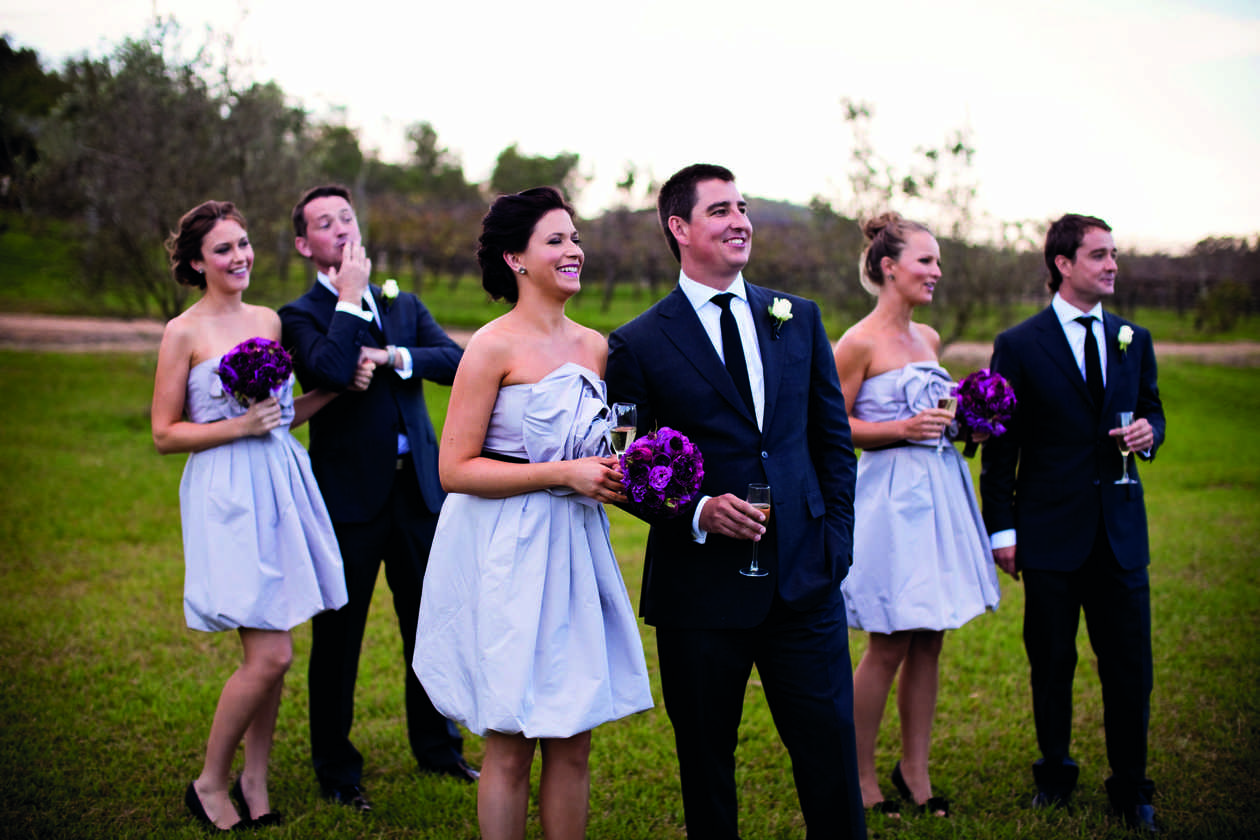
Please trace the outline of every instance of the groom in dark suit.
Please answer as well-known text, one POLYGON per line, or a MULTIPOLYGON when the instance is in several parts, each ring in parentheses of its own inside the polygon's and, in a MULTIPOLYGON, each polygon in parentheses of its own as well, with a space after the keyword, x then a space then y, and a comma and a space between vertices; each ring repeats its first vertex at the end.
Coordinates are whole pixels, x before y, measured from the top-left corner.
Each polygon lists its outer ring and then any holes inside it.
POLYGON ((1042 757, 1034 764, 1035 807, 1066 805, 1077 781, 1078 769, 1069 752, 1078 621, 1083 610, 1102 685, 1107 752, 1112 774, 1105 784, 1112 804, 1133 829, 1157 831, 1151 799, 1154 785, 1146 776, 1149 700, 1153 685, 1148 565, 1149 547, 1142 484, 1115 484, 1123 469, 1117 438, 1142 459, 1150 460, 1164 439, 1165 426, 1150 332, 1101 309, 1102 299, 1113 294, 1117 272, 1116 251, 1110 227, 1099 218, 1070 214, 1052 223, 1044 247, 1053 298, 1050 307, 997 337, 991 367, 1012 383, 1019 404, 1008 433, 985 443, 980 483, 985 518, 998 565, 1013 576, 1023 575, 1026 599, 1024 639, 1030 664, 1035 726, 1042 757), (1135 421, 1117 429, 1116 413, 1134 412, 1135 421))
POLYGON ((779 733, 789 752, 809 838, 865 837, 854 740, 851 667, 840 584, 851 562, 855 457, 833 357, 817 306, 811 301, 747 284, 741 273, 749 258, 752 230, 745 202, 726 168, 699 163, 679 171, 662 186, 657 206, 666 238, 682 269, 678 285, 668 296, 611 335, 606 377, 610 400, 637 404, 641 429, 667 426, 683 433, 700 448, 704 461, 703 495, 675 519, 651 519, 640 607, 646 622, 656 627, 664 702, 674 728, 688 836, 694 840, 738 838, 735 753, 744 694, 755 664, 779 733), (769 519, 743 500, 749 483, 770 484, 774 498, 769 519), (753 540, 760 540, 759 559, 767 577, 741 576, 750 559, 753 540))
POLYGON ((437 442, 422 392, 422 380, 451 384, 463 350, 446 335, 415 295, 369 285, 370 269, 348 191, 335 185, 310 189, 294 208, 295 247, 318 268, 317 280, 305 295, 280 309, 284 344, 293 355, 297 376, 304 390, 320 387, 348 391, 358 374, 370 382, 363 391, 343 393, 310 423, 311 464, 335 528, 345 568, 349 601, 344 608, 314 617, 309 676, 312 762, 325 797, 365 812, 372 807, 361 782, 363 759, 349 738, 361 644, 378 571, 383 559, 402 638, 407 722, 411 748, 421 768, 473 782, 478 774, 462 760, 462 740, 454 725, 437 713, 411 668, 423 576, 444 493, 437 477, 437 442))

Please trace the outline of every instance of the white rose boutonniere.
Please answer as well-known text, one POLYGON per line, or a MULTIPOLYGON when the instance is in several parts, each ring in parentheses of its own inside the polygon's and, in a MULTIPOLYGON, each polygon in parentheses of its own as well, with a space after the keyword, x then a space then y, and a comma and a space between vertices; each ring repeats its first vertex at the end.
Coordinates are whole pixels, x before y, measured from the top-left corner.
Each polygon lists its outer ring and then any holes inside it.
POLYGON ((397 281, 393 278, 389 278, 382 284, 382 295, 387 311, 399 294, 399 287, 397 281))
POLYGON ((1134 336, 1134 332, 1131 326, 1127 325, 1122 325, 1119 330, 1117 336, 1117 342, 1122 358, 1126 352, 1128 347, 1132 341, 1134 336))
POLYGON ((775 322, 773 329, 773 339, 778 340, 783 325, 793 318, 791 302, 787 299, 775 297, 768 308, 769 314, 775 322))

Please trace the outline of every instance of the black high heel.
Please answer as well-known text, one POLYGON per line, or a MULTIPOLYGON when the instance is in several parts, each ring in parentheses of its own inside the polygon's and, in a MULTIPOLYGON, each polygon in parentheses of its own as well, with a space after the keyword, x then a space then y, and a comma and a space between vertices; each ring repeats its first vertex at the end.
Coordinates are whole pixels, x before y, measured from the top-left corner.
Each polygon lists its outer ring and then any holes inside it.
MULTIPOLYGON (((283 815, 276 811, 272 811, 255 818, 248 816, 247 818, 252 826, 261 827, 281 825, 283 821, 283 815)), ((230 794, 247 816, 253 813, 244 796, 239 776, 231 789, 230 794)))
POLYGON ((195 783, 191 782, 186 789, 185 803, 192 816, 209 830, 217 832, 233 832, 245 826, 247 820, 241 820, 228 828, 220 828, 207 814, 195 788, 195 783))
POLYGON ((950 812, 949 801, 946 797, 935 796, 929 798, 924 804, 917 804, 911 791, 905 780, 900 768, 899 760, 892 771, 891 780, 898 793, 913 806, 919 813, 929 813, 943 817, 948 817, 950 812))

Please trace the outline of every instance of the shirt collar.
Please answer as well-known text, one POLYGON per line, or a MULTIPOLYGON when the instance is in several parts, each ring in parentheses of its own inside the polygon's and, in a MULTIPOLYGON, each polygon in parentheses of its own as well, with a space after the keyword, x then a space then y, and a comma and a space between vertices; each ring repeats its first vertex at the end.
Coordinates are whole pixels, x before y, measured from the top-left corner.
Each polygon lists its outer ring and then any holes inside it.
MULTIPOLYGON (((685 273, 680 271, 679 282, 679 287, 695 310, 699 311, 702 306, 711 301, 712 297, 721 292, 688 277, 685 273)), ((731 293, 747 303, 747 291, 741 272, 724 291, 731 293)))
POLYGON ((1102 322, 1103 310, 1100 302, 1087 311, 1082 311, 1064 299, 1057 291, 1050 303, 1061 324, 1066 324, 1084 315, 1092 316, 1102 322))

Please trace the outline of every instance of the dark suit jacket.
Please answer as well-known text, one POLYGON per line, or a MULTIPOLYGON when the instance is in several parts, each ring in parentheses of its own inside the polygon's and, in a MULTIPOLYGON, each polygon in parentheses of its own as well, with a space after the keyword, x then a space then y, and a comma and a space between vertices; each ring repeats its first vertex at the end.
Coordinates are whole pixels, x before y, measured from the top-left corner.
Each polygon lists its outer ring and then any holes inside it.
POLYGON ((1150 458, 1164 439, 1165 421, 1158 390, 1152 339, 1148 331, 1105 311, 1103 320, 1107 355, 1106 387, 1101 411, 1096 410, 1056 313, 1049 307, 997 337, 991 367, 1012 383, 1019 406, 1009 432, 984 444, 980 484, 985 522, 990 533, 1015 528, 1020 568, 1067 571, 1080 567, 1090 553, 1100 516, 1119 565, 1130 570, 1149 564, 1149 548, 1142 485, 1114 485, 1122 470, 1121 457, 1110 431, 1116 412, 1130 410, 1149 421, 1156 435, 1150 458), (1118 330, 1127 323, 1135 334, 1126 351, 1119 350, 1118 330))
POLYGON ((424 399, 422 384, 424 379, 451 384, 463 350, 449 338, 414 294, 402 293, 386 308, 378 286, 371 289, 383 322, 384 342, 374 339, 372 323, 349 313, 335 311, 337 297, 317 281, 305 295, 280 309, 284 345, 294 357, 296 375, 304 390, 322 387, 342 391, 352 382, 361 347, 391 344, 409 349, 414 373, 406 381, 390 371, 378 370, 366 392, 345 391, 310 420, 310 455, 313 469, 333 522, 366 522, 381 510, 389 496, 397 461, 397 435, 405 428, 420 489, 429 512, 437 513, 445 497, 437 475, 437 441, 424 399))
POLYGON ((606 376, 610 400, 637 403, 641 431, 664 425, 682 432, 700 448, 704 463, 703 494, 714 496, 729 492, 743 498, 750 482, 772 485, 773 519, 761 544, 759 560, 771 575, 755 580, 737 573, 749 560, 752 543, 711 535, 700 545, 690 536, 694 504, 676 518, 651 520, 640 610, 647 623, 658 626, 717 629, 755 626, 767 616, 776 590, 787 604, 805 609, 835 594, 851 562, 855 460, 844 403, 830 346, 814 302, 747 284, 747 289, 765 373, 764 433, 741 399, 689 301, 679 289, 612 334, 606 376), (768 308, 774 296, 790 299, 794 315, 775 340, 768 308))

